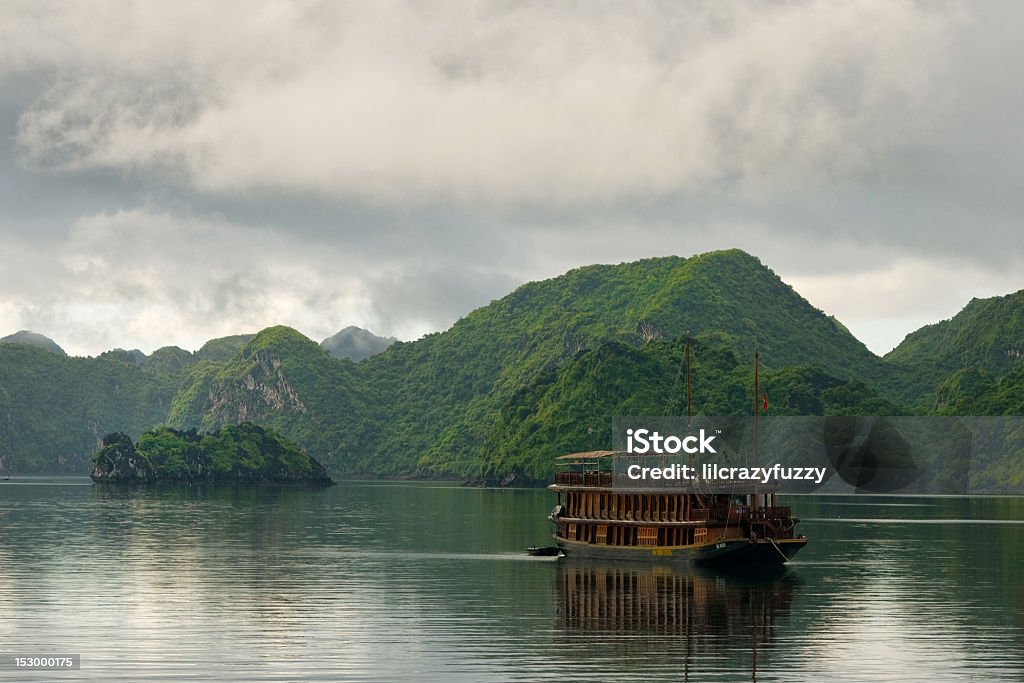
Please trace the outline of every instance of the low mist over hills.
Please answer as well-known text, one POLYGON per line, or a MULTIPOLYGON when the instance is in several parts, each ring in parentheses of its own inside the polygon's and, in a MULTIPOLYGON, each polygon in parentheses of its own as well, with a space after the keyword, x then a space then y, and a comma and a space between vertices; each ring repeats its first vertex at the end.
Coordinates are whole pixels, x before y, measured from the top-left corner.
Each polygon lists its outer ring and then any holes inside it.
POLYGON ((250 421, 272 426, 341 476, 464 477, 500 482, 537 482, 549 477, 552 458, 566 451, 610 447, 610 418, 617 414, 677 414, 685 411, 681 368, 687 334, 693 339, 694 411, 710 415, 749 415, 754 349, 761 350, 762 381, 770 397, 772 414, 886 414, 933 413, 1020 414, 1024 392, 1024 365, 1021 357, 1024 293, 970 303, 956 318, 917 330, 885 358, 876 357, 840 323, 814 307, 753 256, 733 249, 688 258, 669 257, 575 269, 559 277, 527 284, 456 322, 450 329, 405 344, 350 327, 319 344, 287 326, 213 340, 194 353, 168 346, 142 358, 131 352, 110 352, 97 358, 70 358, 20 343, 0 344, 0 467, 5 471, 87 472, 87 459, 105 434, 121 430, 134 438, 157 424, 205 430, 250 421))
POLYGON ((350 326, 343 329, 334 335, 323 340, 320 345, 335 358, 343 358, 355 361, 359 361, 381 352, 397 341, 397 339, 380 337, 359 327, 350 326))
POLYGON ((38 348, 63 356, 67 355, 63 348, 58 345, 55 341, 41 334, 25 330, 22 330, 1 338, 0 343, 21 344, 38 348))

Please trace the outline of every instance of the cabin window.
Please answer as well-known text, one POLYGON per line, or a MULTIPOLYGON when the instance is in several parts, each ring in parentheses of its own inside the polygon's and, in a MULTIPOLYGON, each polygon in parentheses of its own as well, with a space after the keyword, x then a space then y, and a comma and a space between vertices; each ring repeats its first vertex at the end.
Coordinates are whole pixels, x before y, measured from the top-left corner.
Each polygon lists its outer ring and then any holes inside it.
POLYGON ((638 545, 643 546, 652 546, 657 544, 658 535, 658 531, 656 527, 640 527, 638 531, 638 545))
POLYGON ((597 525, 595 538, 595 542, 601 544, 607 544, 607 537, 608 525, 597 525))
POLYGON ((707 528, 696 528, 694 531, 694 543, 699 543, 706 542, 708 532, 707 528))

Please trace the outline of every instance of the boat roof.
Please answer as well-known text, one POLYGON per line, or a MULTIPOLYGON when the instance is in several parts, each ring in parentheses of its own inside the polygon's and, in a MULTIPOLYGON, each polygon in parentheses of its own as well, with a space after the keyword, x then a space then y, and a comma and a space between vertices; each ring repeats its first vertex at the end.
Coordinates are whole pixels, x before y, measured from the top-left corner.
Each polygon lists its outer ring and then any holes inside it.
POLYGON ((627 457, 634 457, 638 458, 645 457, 649 458, 654 457, 679 457, 679 454, 657 453, 648 453, 644 454, 625 451, 601 450, 574 453, 558 456, 555 459, 559 461, 568 460, 592 460, 616 456, 627 457))
POLYGON ((596 451, 577 452, 556 457, 556 460, 583 459, 594 459, 614 456, 617 455, 633 455, 625 451, 595 450, 596 451))

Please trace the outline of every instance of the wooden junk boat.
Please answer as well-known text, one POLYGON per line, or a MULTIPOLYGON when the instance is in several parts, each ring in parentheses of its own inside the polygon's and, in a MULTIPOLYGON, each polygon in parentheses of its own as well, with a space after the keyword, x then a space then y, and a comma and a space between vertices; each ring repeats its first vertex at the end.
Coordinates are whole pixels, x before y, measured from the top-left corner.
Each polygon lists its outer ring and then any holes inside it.
POLYGON ((627 453, 611 451, 593 451, 560 456, 554 482, 548 488, 558 494, 558 503, 549 516, 555 527, 554 539, 561 553, 568 557, 695 562, 780 564, 786 562, 806 545, 807 539, 796 534, 797 520, 789 507, 778 506, 775 500, 777 487, 751 485, 745 490, 733 486, 728 494, 703 492, 701 486, 630 489, 613 485, 612 457, 631 457, 627 453))
MULTIPOLYGON (((596 557, 610 559, 736 564, 781 564, 789 561, 808 542, 805 536, 796 534, 797 520, 790 508, 776 505, 777 485, 727 483, 695 480, 687 485, 634 488, 621 480, 613 486, 615 459, 633 457, 629 453, 614 451, 591 451, 559 456, 554 483, 547 487, 557 493, 558 503, 548 517, 555 527, 554 538, 560 553, 568 557, 596 557)), ((758 384, 759 354, 755 354, 754 375, 754 459, 758 460, 758 417, 768 407, 765 395, 763 408, 758 384)), ((690 418, 690 339, 686 339, 687 414, 690 418)))

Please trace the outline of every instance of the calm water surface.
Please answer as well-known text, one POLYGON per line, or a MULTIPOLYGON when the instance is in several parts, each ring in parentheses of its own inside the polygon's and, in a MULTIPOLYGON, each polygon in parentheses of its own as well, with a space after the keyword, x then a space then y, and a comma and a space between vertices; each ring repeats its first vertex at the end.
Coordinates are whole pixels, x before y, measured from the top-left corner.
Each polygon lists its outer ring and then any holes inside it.
POLYGON ((548 491, 480 490, 435 484, 347 483, 321 491, 204 489, 108 490, 83 479, 19 479, 0 484, 0 654, 81 653, 81 671, 37 674, 0 668, 0 680, 221 680, 254 681, 328 680, 389 681, 591 680, 739 681, 1024 680, 1024 499, 790 497, 810 543, 786 572, 759 580, 681 569, 527 558, 521 548, 549 540, 545 516, 554 503, 548 491))

